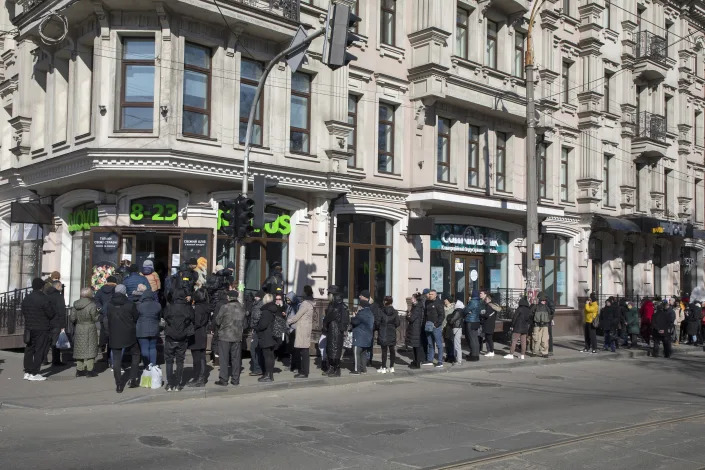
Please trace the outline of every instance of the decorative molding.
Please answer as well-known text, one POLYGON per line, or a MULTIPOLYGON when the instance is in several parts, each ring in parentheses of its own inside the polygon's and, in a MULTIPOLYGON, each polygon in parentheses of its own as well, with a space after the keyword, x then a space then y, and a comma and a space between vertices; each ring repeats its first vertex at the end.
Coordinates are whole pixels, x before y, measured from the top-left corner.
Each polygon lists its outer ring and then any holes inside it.
POLYGON ((169 23, 169 18, 167 13, 164 7, 164 4, 160 1, 155 1, 154 6, 157 13, 157 17, 161 27, 162 31, 162 41, 171 41, 171 31, 169 23))
POLYGON ((106 12, 101 1, 95 0, 92 3, 96 19, 98 23, 99 29, 99 35, 103 41, 109 41, 110 37, 110 21, 108 16, 109 12, 106 12))

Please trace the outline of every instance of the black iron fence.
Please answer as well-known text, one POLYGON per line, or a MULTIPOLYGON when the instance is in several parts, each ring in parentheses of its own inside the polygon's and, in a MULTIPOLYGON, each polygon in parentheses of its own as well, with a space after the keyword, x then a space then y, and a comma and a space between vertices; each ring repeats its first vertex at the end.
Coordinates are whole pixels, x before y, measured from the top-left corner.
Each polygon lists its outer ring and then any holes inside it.
POLYGON ((638 114, 637 131, 637 137, 644 138, 659 142, 665 143, 666 139, 666 118, 663 116, 644 111, 638 114))
POLYGON ((22 333, 24 328, 24 319, 21 312, 21 304, 24 297, 32 290, 28 288, 24 289, 18 289, 0 294, 0 335, 12 335, 22 333))
POLYGON ((637 34, 637 58, 640 59, 644 58, 665 66, 667 65, 667 43, 665 38, 654 34, 648 31, 642 31, 637 34))

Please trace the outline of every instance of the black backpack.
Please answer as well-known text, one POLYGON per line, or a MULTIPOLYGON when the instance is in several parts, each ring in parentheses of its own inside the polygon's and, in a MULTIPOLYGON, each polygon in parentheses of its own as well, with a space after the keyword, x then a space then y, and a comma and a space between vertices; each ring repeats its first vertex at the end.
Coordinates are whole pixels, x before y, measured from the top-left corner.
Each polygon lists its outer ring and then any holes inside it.
POLYGON ((288 328, 286 320, 281 314, 276 314, 275 318, 272 331, 272 335, 275 340, 280 344, 283 340, 284 335, 288 328))

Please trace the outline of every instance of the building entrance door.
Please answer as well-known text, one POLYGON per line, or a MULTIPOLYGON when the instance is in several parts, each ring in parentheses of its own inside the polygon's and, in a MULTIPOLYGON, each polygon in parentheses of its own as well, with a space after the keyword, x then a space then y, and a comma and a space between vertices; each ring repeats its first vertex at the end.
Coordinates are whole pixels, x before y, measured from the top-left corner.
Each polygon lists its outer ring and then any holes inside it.
POLYGON ((460 300, 467 304, 469 301, 473 290, 481 290, 485 288, 484 281, 484 262, 482 257, 478 256, 462 255, 458 254, 453 256, 453 279, 452 284, 454 297, 460 300))

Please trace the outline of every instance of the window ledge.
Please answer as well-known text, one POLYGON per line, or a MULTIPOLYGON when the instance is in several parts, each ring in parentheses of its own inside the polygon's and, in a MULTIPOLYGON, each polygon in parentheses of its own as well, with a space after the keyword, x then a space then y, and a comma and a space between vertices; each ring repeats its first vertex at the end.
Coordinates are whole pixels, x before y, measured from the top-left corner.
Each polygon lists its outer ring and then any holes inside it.
POLYGON ((289 158, 296 160, 306 161, 311 162, 320 162, 320 160, 314 155, 305 154, 291 153, 287 153, 284 157, 289 158))
POLYGON ((457 185, 457 183, 451 182, 439 181, 435 181, 433 186, 443 187, 445 188, 458 190, 459 189, 457 185))
POLYGON ((512 192, 511 191, 503 190, 497 190, 495 187, 494 192, 494 196, 498 196, 502 198, 513 198, 514 196, 512 192))
POLYGON ((388 173, 380 172, 376 171, 374 175, 374 176, 382 178, 391 179, 401 181, 403 181, 403 177, 401 175, 392 173, 388 173))
POLYGON ((365 174, 365 170, 363 168, 359 167, 348 167, 348 172, 352 173, 353 174, 363 175, 365 174))
POLYGON ((603 114, 605 118, 615 121, 618 121, 620 118, 621 120, 621 115, 614 113, 611 111, 603 111, 603 114))
POLYGON ((380 43, 379 46, 380 56, 385 57, 383 56, 388 56, 402 63, 405 56, 405 50, 402 48, 382 43, 380 43))
POLYGON ((568 113, 573 115, 577 113, 577 109, 578 109, 577 105, 575 105, 571 103, 567 103, 563 102, 565 103, 561 103, 561 110, 568 113))
POLYGON ((486 192, 486 188, 481 186, 467 186, 466 185, 465 190, 474 194, 484 195, 488 194, 486 192))
POLYGON ((176 138, 177 141, 181 141, 186 142, 207 145, 217 147, 221 147, 222 143, 215 138, 207 137, 194 137, 190 136, 178 135, 176 138))
POLYGON ((158 138, 160 134, 153 132, 142 132, 120 131, 114 131, 108 135, 109 138, 158 138))

